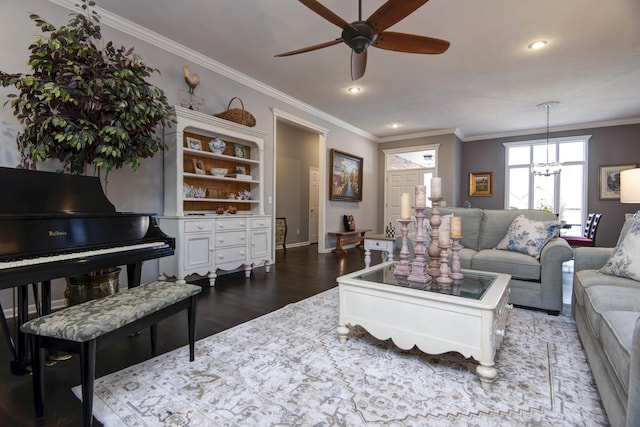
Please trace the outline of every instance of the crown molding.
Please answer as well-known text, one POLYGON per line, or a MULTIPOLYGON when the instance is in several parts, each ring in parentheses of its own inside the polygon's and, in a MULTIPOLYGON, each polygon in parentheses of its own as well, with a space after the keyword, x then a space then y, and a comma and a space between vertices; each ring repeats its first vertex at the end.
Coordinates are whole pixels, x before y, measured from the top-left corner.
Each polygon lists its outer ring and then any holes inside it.
MULTIPOLYGON (((154 46, 206 68, 216 73, 285 103, 291 106, 370 140, 376 141, 377 137, 334 116, 320 110, 267 85, 194 50, 113 13, 96 6, 95 10, 99 14, 101 23, 121 32, 146 42, 154 46)), ((51 2, 65 8, 75 10, 75 0, 48 0, 51 2)))
MULTIPOLYGON (((466 136, 460 128, 453 128, 382 137, 378 137, 368 132, 286 94, 217 61, 122 17, 97 6, 94 8, 98 12, 102 24, 141 40, 177 56, 197 64, 214 72, 276 99, 313 116, 377 143, 390 142, 448 134, 452 133, 464 142, 529 135, 541 132, 546 132, 546 128, 524 130, 511 132, 466 136)), ((578 124, 549 128, 553 132, 626 125, 640 123, 640 117, 628 119, 578 124)), ((70 10, 76 10, 76 0, 49 0, 50 2, 70 10)))

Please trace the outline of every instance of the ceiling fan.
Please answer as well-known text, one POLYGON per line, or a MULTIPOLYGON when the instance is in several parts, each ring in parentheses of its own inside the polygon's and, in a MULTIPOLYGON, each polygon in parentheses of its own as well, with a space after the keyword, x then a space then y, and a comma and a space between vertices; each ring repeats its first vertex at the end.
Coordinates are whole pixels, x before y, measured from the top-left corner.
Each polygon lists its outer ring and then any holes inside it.
POLYGON ((352 49, 351 58, 351 74, 352 80, 357 80, 365 74, 367 59, 367 48, 371 46, 388 50, 411 53, 426 54, 441 54, 449 48, 450 42, 444 40, 423 36, 386 31, 385 30, 403 19, 427 2, 429 0, 388 0, 365 21, 362 20, 362 0, 359 0, 359 16, 358 21, 348 23, 316 0, 298 0, 303 4, 325 19, 343 29, 341 37, 328 42, 318 44, 304 48, 275 55, 277 57, 289 56, 316 50, 344 42, 352 49))

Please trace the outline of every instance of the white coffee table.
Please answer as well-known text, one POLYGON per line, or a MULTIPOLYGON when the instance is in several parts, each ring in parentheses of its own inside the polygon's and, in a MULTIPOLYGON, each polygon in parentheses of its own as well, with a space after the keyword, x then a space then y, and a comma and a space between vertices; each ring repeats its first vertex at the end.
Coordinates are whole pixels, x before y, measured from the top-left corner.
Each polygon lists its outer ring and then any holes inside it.
POLYGON ((427 354, 440 354, 454 350, 467 358, 472 357, 479 362, 476 372, 484 389, 488 389, 499 373, 494 366, 495 355, 503 339, 508 311, 509 286, 510 276, 505 274, 463 270, 465 278, 459 288, 454 287, 451 294, 436 291, 434 286, 429 291, 396 284, 393 272, 396 263, 391 261, 339 277, 339 323, 337 331, 341 343, 345 343, 349 333, 349 326, 359 325, 376 338, 382 340, 391 338, 397 347, 407 350, 415 346, 427 354))

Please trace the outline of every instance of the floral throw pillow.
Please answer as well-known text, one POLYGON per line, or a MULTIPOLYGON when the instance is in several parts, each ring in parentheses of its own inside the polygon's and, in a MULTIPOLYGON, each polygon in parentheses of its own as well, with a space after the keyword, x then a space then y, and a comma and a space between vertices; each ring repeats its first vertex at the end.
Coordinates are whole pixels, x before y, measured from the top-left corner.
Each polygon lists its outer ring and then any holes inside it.
POLYGON ((514 219, 506 235, 496 247, 496 249, 514 251, 524 253, 533 257, 539 258, 542 249, 547 242, 558 235, 561 225, 560 221, 539 221, 526 218, 524 215, 520 215, 514 219))
POLYGON ((616 247, 603 267, 599 271, 605 274, 632 279, 640 282, 640 260, 638 254, 640 254, 640 216, 636 215, 633 222, 628 229, 620 243, 616 247))

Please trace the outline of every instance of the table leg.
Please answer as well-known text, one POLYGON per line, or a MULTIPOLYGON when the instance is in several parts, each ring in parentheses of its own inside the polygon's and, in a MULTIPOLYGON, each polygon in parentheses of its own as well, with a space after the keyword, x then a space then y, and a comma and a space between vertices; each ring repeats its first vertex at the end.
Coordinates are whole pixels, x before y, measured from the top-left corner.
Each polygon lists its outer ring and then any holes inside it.
POLYGON ((481 362, 476 368, 476 372, 480 380, 482 388, 486 391, 489 391, 493 382, 494 382, 497 377, 497 370, 494 366, 492 361, 489 363, 485 363, 481 362))
POLYGON ((371 253, 370 249, 365 247, 365 259, 364 257, 365 263, 365 267, 368 268, 370 267, 371 259, 371 253))
POLYGON ((346 343, 348 336, 349 332, 349 328, 345 325, 343 324, 339 324, 337 328, 337 333, 341 344, 342 344, 346 343))

